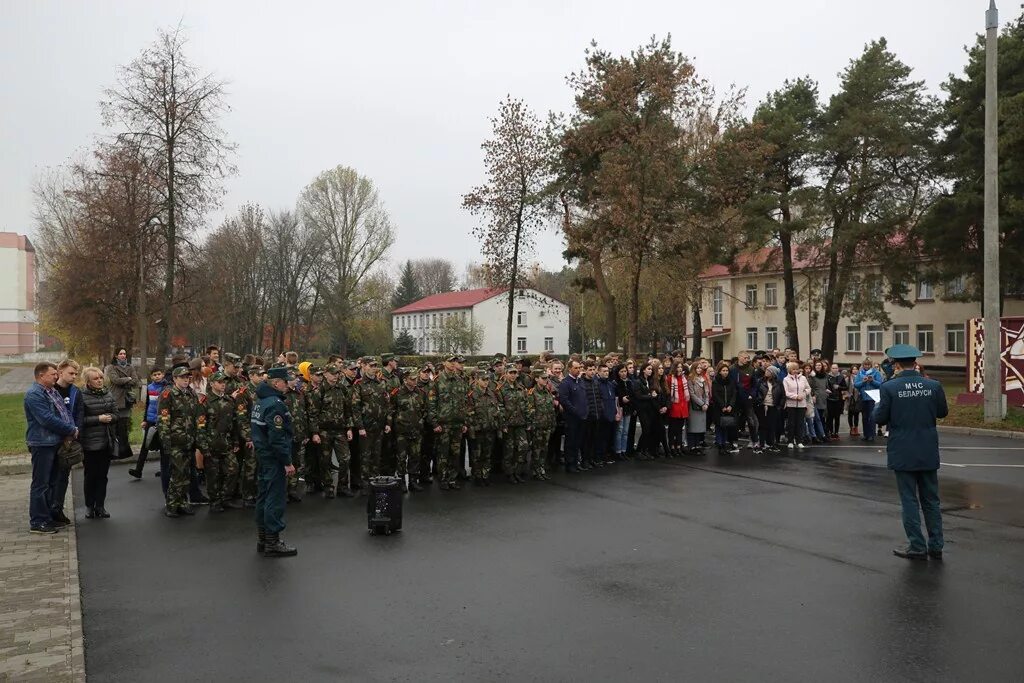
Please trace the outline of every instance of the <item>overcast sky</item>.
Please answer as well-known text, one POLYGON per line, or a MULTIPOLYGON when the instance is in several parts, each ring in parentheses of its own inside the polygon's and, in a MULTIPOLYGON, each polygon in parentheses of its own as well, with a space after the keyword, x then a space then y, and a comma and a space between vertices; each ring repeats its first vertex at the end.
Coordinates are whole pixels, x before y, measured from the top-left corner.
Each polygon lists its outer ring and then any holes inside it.
MULTIPOLYGON (((481 142, 490 132, 488 120, 506 93, 523 99, 541 115, 551 110, 569 111, 572 96, 563 79, 583 65, 584 50, 592 39, 615 53, 625 53, 656 35, 672 34, 674 47, 692 58, 699 73, 723 90, 731 83, 747 87, 749 108, 786 79, 806 74, 818 80, 825 98, 837 89, 837 73, 871 40, 885 35, 891 47, 936 94, 949 73, 963 71, 965 46, 983 29, 987 0, 736 0, 606 1, 518 0, 514 2, 287 2, 148 0, 109 2, 0 0, 0 230, 33 234, 31 184, 40 171, 87 149, 96 136, 104 135, 97 104, 103 88, 113 84, 117 69, 155 39, 157 29, 183 23, 189 34, 188 54, 203 68, 229 81, 230 112, 223 126, 237 146, 238 175, 227 182, 224 208, 207 218, 211 227, 245 201, 271 208, 293 207, 300 191, 317 173, 342 163, 375 180, 398 232, 391 262, 424 256, 446 256, 460 267, 478 258, 471 217, 460 209, 461 195, 482 180, 481 142)), ((561 267, 561 240, 553 231, 539 239, 537 258, 550 268, 561 267)), ((1003 24, 1017 16, 1017 3, 1003 3, 1003 24)))

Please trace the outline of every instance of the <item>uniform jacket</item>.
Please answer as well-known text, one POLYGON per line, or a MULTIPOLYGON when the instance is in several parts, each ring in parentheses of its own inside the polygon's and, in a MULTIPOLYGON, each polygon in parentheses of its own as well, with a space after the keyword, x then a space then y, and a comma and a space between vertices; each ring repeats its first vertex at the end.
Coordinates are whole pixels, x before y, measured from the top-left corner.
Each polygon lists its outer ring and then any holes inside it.
POLYGON ((481 388, 477 385, 471 389, 469 396, 469 423, 475 431, 493 431, 501 428, 503 421, 502 409, 500 401, 494 389, 489 385, 485 388, 481 388))
POLYGON ((558 398, 560 405, 567 415, 571 416, 579 420, 586 420, 588 411, 587 398, 582 383, 581 378, 575 378, 570 375, 566 375, 559 385, 558 390, 558 398))
POLYGON ((205 428, 198 432, 198 448, 206 455, 214 454, 221 455, 230 453, 242 438, 244 421, 249 418, 243 407, 227 393, 220 397, 211 390, 199 398, 199 412, 205 416, 205 428))
POLYGON ((880 425, 889 425, 889 436, 887 442, 887 462, 890 469, 902 471, 926 471, 939 469, 940 464, 936 420, 948 416, 948 406, 942 385, 937 381, 925 377, 913 370, 905 370, 883 384, 880 390, 880 400, 874 408, 875 421, 880 425))
POLYGON ((447 427, 461 427, 467 423, 469 382, 462 374, 443 370, 432 383, 428 396, 428 413, 427 420, 429 425, 447 427))
POLYGON ((364 430, 383 430, 390 422, 390 395, 387 387, 383 382, 375 378, 364 377, 356 381, 354 385, 356 392, 356 401, 353 406, 360 409, 360 417, 364 430))
POLYGON ((318 431, 333 432, 362 429, 362 420, 361 413, 356 409, 357 403, 357 392, 354 385, 350 385, 340 380, 332 385, 325 380, 321 384, 319 390, 313 394, 313 405, 312 410, 316 412, 317 418, 318 431))
POLYGON ((529 422, 531 417, 530 403, 526 389, 520 383, 502 383, 497 393, 502 407, 503 427, 519 427, 526 426, 529 422))
POLYGON ((418 386, 411 389, 403 383, 401 387, 395 390, 390 403, 391 415, 391 423, 394 431, 403 436, 413 437, 421 434, 426 416, 427 400, 426 393, 418 386))
POLYGON ((253 445, 258 457, 262 460, 275 461, 284 467, 292 463, 291 459, 293 436, 292 419, 282 394, 268 383, 261 383, 256 391, 257 401, 253 407, 250 420, 253 445))
POLYGON ((557 420, 557 412, 555 405, 556 398, 550 389, 541 388, 536 382, 533 387, 527 391, 531 405, 532 422, 536 430, 543 432, 549 432, 555 429, 557 420))
POLYGON ((118 411, 115 400, 111 392, 106 387, 98 391, 86 388, 81 393, 79 398, 82 412, 79 440, 84 450, 93 451, 107 451, 113 448, 115 438, 115 430, 118 417, 118 411), (109 423, 100 422, 99 417, 104 414, 111 414, 114 419, 109 423))
POLYGON ((200 414, 197 397, 188 389, 181 390, 172 385, 165 389, 159 400, 158 407, 159 416, 158 433, 162 444, 174 450, 191 451, 196 448, 198 441, 198 430, 205 427, 205 415, 200 414))
POLYGON ((603 379, 599 377, 595 377, 594 382, 597 386, 600 400, 599 416, 601 420, 608 422, 615 422, 618 410, 615 380, 611 378, 603 379))

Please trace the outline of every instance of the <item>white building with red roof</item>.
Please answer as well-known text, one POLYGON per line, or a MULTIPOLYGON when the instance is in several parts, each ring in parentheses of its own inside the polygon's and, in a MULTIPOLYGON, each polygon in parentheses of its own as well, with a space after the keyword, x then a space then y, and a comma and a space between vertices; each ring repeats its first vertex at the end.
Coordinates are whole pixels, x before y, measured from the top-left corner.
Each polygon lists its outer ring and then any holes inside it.
MULTIPOLYGON (((417 351, 425 354, 437 352, 436 335, 445 322, 454 316, 459 318, 468 326, 478 326, 484 336, 478 353, 489 354, 506 350, 508 290, 501 288, 484 288, 435 294, 392 311, 393 336, 398 337, 404 330, 414 339, 417 351)), ((514 303, 512 350, 514 354, 538 354, 545 351, 560 355, 568 355, 569 333, 569 308, 566 304, 531 288, 517 288, 514 303)), ((462 353, 472 353, 473 349, 462 349, 462 353)))

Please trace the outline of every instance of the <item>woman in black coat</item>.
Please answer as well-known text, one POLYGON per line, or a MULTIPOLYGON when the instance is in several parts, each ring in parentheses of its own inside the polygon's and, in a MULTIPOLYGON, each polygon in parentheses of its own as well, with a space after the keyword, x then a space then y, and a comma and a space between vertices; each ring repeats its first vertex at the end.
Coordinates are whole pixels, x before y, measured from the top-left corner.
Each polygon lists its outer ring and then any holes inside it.
POLYGON ((99 368, 91 367, 83 371, 84 387, 82 393, 83 414, 79 439, 84 451, 84 494, 88 518, 110 518, 109 513, 105 509, 105 500, 109 467, 117 439, 118 408, 116 399, 104 384, 104 373, 99 368))
POLYGON ((658 448, 660 427, 659 410, 661 403, 653 366, 649 363, 643 366, 632 386, 632 400, 641 428, 640 442, 637 447, 639 452, 638 459, 645 460, 653 460, 658 448))
POLYGON ((730 367, 727 362, 723 361, 718 365, 712 384, 712 405, 716 406, 716 417, 718 424, 716 430, 716 444, 720 451, 739 452, 739 448, 736 446, 738 429, 737 424, 736 410, 738 397, 738 389, 731 376, 730 367), (723 418, 732 417, 732 426, 726 426, 722 424, 723 418))

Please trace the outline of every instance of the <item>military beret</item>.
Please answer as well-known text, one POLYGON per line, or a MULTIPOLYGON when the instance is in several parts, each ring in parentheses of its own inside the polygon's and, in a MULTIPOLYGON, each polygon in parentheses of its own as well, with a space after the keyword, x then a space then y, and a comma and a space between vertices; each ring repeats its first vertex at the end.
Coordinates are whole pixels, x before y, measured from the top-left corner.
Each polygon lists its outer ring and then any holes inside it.
POLYGON ((389 362, 395 358, 394 354, 390 353, 385 353, 380 356, 381 364, 385 364, 389 362))
POLYGON ((336 364, 331 363, 326 365, 323 369, 323 373, 336 374, 340 371, 336 364))
POLYGON ((211 382, 226 381, 228 376, 224 373, 219 371, 212 374, 209 379, 211 382))
POLYGON ((887 356, 896 361, 912 361, 918 359, 922 354, 916 347, 905 344, 898 344, 888 348, 885 352, 887 356))
POLYGON ((183 366, 176 366, 172 371, 172 377, 185 377, 191 375, 190 371, 187 367, 183 366))
POLYGON ((275 379, 288 380, 288 372, 286 368, 282 367, 272 367, 267 373, 267 379, 275 379))
POLYGON ((317 365, 312 364, 308 367, 308 371, 310 375, 319 375, 323 373, 323 368, 317 365))

